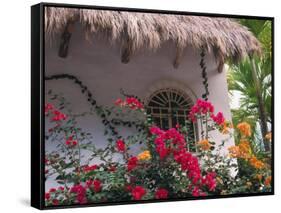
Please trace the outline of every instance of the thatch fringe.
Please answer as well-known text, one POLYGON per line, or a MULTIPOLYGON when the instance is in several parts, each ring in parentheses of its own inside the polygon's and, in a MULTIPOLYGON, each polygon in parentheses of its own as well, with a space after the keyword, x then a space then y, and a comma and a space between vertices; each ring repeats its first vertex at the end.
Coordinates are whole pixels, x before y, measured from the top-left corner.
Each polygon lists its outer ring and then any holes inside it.
POLYGON ((87 9, 59 8, 53 7, 46 7, 45 16, 45 31, 48 38, 53 38, 54 35, 62 32, 69 21, 79 21, 84 28, 85 34, 87 38, 91 38, 92 34, 103 32, 111 42, 121 42, 124 52, 124 61, 129 60, 130 55, 139 50, 145 48, 156 50, 165 42, 170 40, 174 42, 177 49, 177 54, 174 64, 178 65, 182 50, 189 46, 198 49, 204 48, 208 52, 213 52, 219 62, 229 59, 236 62, 248 55, 261 54, 261 47, 259 42, 249 30, 235 21, 227 18, 220 18, 200 16, 176 15, 134 12, 114 11, 87 9))

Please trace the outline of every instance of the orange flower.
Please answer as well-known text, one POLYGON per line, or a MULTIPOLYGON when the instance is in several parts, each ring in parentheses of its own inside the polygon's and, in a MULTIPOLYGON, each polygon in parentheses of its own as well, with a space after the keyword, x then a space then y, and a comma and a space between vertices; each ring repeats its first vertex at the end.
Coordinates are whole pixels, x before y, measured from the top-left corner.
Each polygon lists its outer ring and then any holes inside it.
POLYGON ((225 121, 222 126, 222 128, 221 133, 224 134, 228 134, 229 132, 228 123, 225 121))
POLYGON ((221 132, 221 133, 225 135, 229 133, 229 132, 228 128, 223 128, 221 132))
POLYGON ((249 159, 250 157, 251 152, 251 148, 249 142, 246 140, 241 140, 239 145, 240 157, 240 158, 249 159))
POLYGON ((250 137, 251 135, 251 126, 246 122, 241 122, 243 123, 239 123, 237 126, 237 130, 238 128, 240 132, 243 136, 250 137))
POLYGON ((240 151, 238 146, 232 146, 228 148, 229 153, 230 157, 234 158, 238 158, 240 155, 240 151))
POLYGON ((202 140, 197 143, 200 147, 201 149, 206 151, 210 149, 211 147, 211 145, 207 139, 204 139, 202 140))
POLYGON ((230 129, 234 127, 233 126, 231 122, 225 121, 224 122, 221 126, 221 133, 224 134, 228 134, 230 129))
POLYGON ((257 169, 261 169, 264 168, 264 163, 260 160, 259 160, 254 156, 252 157, 251 157, 250 161, 249 161, 252 166, 257 169))
POLYGON ((265 139, 268 141, 271 141, 272 139, 272 133, 270 132, 265 135, 265 139))
POLYGON ((266 187, 269 187, 271 185, 271 181, 272 177, 270 176, 268 176, 265 180, 264 184, 265 184, 266 187))
POLYGON ((246 140, 241 140, 239 144, 236 146, 232 146, 228 148, 228 149, 230 156, 230 157, 235 158, 249 159, 251 156, 251 148, 249 142, 246 140))
POLYGON ((151 155, 149 151, 147 150, 141 153, 137 156, 138 160, 150 160, 151 159, 151 155))

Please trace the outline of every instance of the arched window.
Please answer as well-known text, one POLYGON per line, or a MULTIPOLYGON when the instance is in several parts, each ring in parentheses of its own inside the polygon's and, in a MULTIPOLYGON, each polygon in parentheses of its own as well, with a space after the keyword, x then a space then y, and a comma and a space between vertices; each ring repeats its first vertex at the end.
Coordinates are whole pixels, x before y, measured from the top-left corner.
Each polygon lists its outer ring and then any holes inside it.
POLYGON ((196 139, 197 129, 192 122, 188 122, 187 119, 188 114, 193 104, 192 100, 183 92, 179 90, 175 89, 167 88, 169 89, 162 89, 155 92, 149 97, 147 104, 147 111, 152 117, 154 123, 158 126, 165 130, 171 128, 175 128, 177 124, 188 127, 188 138, 187 138, 190 151, 195 151, 195 143, 196 139))

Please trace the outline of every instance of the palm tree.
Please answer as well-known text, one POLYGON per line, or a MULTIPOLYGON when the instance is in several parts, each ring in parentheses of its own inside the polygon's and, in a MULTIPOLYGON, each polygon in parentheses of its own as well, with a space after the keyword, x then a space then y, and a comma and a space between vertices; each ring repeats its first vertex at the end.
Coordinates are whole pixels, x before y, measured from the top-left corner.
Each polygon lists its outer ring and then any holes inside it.
POLYGON ((234 118, 238 118, 241 120, 250 120, 255 127, 256 122, 259 122, 263 139, 263 145, 265 150, 269 152, 270 148, 268 142, 264 138, 268 131, 268 122, 271 122, 271 69, 272 71, 271 62, 271 22, 269 21, 244 19, 239 21, 251 30, 261 43, 263 48, 263 53, 262 57, 256 57, 248 58, 238 65, 232 65, 228 74, 229 90, 231 94, 234 91, 241 93, 240 103, 241 105, 239 110, 233 110, 234 118))

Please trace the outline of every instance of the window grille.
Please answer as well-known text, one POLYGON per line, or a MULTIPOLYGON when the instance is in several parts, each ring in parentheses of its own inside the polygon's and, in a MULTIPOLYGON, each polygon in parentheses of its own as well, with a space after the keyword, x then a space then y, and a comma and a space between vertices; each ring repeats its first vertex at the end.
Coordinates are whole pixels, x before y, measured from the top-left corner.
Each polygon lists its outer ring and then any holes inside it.
POLYGON ((177 123, 181 126, 186 126, 188 129, 188 137, 187 135, 188 149, 191 151, 196 151, 195 144, 197 132, 197 127, 191 122, 187 121, 187 117, 190 110, 193 105, 192 101, 184 92, 174 89, 168 88, 170 89, 162 89, 152 94, 148 100, 146 108, 148 113, 151 114, 152 119, 154 123, 162 129, 166 130, 170 128, 175 128, 177 123))

